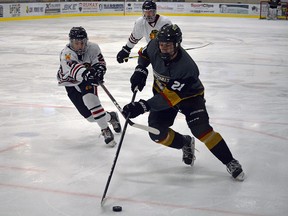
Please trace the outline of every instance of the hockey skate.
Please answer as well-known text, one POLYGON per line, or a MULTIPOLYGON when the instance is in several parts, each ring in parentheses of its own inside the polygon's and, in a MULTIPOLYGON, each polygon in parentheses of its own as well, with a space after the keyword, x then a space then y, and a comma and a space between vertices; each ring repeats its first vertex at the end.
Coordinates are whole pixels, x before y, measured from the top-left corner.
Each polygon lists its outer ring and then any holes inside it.
POLYGON ((183 148, 182 146, 183 156, 183 162, 188 165, 193 166, 194 164, 195 158, 196 160, 195 153, 195 141, 194 137, 191 137, 187 135, 185 137, 184 135, 185 141, 183 148))
POLYGON ((107 129, 103 129, 101 130, 103 137, 104 135, 104 140, 107 145, 111 147, 113 147, 117 144, 116 143, 114 139, 114 136, 109 127, 105 128, 107 129))
POLYGON ((226 163, 228 173, 230 173, 234 179, 239 181, 243 181, 245 177, 245 175, 242 169, 242 167, 238 161, 234 159, 231 161, 227 164, 226 163))
POLYGON ((116 133, 120 133, 122 129, 121 126, 117 112, 109 112, 110 116, 111 116, 111 120, 109 122, 112 126, 114 130, 116 133))

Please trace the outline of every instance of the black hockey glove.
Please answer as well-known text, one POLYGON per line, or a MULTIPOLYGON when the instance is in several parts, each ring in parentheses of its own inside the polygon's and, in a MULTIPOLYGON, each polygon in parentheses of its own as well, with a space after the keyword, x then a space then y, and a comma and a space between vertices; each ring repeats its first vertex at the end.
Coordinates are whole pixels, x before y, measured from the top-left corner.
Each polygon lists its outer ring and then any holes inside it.
POLYGON ((125 117, 127 117, 130 112, 130 114, 129 118, 134 118, 144 113, 149 111, 150 109, 150 107, 146 101, 141 99, 139 102, 132 102, 128 104, 123 107, 123 111, 122 112, 125 117))
POLYGON ((94 84, 98 84, 102 82, 103 82, 105 73, 106 73, 106 66, 102 64, 98 63, 96 63, 88 69, 83 73, 83 79, 94 84))
POLYGON ((138 90, 141 91, 142 91, 145 85, 146 85, 146 81, 148 73, 148 69, 140 65, 137 65, 133 74, 130 79, 131 87, 132 92, 134 92, 136 87, 138 87, 138 90))
POLYGON ((129 54, 130 56, 131 49, 132 48, 130 48, 126 45, 122 47, 121 51, 119 51, 117 55, 117 59, 118 63, 123 63, 125 59, 125 62, 129 61, 128 60, 129 54))

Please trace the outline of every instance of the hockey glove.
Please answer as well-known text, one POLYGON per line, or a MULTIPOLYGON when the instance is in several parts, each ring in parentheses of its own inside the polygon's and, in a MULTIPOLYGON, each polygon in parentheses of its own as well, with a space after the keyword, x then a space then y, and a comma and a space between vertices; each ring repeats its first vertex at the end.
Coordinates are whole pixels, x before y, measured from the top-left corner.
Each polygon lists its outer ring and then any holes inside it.
POLYGON ((132 92, 134 92, 136 87, 138 87, 138 90, 141 91, 142 91, 145 85, 146 85, 146 81, 148 73, 148 69, 140 65, 138 65, 138 67, 137 65, 133 74, 130 79, 131 87, 132 92))
POLYGON ((128 104, 123 107, 123 111, 122 112, 125 117, 127 117, 130 112, 130 114, 129 118, 134 118, 144 113, 149 111, 150 109, 150 107, 146 101, 141 99, 139 102, 132 102, 128 104))
POLYGON ((122 47, 121 51, 119 51, 119 53, 117 55, 117 59, 118 63, 123 63, 125 59, 125 62, 129 61, 128 60, 129 54, 130 56, 131 49, 132 48, 130 48, 126 45, 122 47))
POLYGON ((102 64, 98 63, 95 64, 84 72, 83 75, 83 79, 94 84, 98 84, 102 82, 103 82, 105 73, 106 73, 106 66, 102 64))

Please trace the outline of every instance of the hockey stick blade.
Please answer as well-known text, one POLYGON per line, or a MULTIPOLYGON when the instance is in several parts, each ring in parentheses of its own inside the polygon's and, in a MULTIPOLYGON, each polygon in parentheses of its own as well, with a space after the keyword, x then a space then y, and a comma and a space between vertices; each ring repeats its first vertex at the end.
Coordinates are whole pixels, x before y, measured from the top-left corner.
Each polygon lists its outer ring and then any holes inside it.
POLYGON ((102 198, 101 201, 101 206, 103 207, 106 200, 106 196, 105 198, 102 198))
MULTIPOLYGON (((160 134, 160 131, 158 129, 148 126, 135 123, 129 119, 127 120, 129 125, 136 128, 143 130, 144 130, 153 134, 158 135, 160 134)), ((103 83, 101 83, 99 84, 106 93, 116 107, 123 116, 125 119, 125 117, 122 112, 122 109, 115 99, 111 94, 103 83)))
POLYGON ((128 123, 129 125, 136 128, 143 130, 144 130, 153 134, 158 135, 160 134, 160 131, 158 129, 148 126, 139 124, 132 122, 129 118, 128 123))

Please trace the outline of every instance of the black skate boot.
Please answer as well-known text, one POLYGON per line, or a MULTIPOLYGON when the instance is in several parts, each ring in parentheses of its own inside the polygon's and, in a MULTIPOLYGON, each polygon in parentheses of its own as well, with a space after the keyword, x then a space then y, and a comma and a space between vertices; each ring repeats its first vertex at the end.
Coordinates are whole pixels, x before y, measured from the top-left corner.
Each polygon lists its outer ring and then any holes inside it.
POLYGON ((234 179, 239 181, 243 181, 245 177, 245 175, 242 169, 242 167, 238 161, 234 159, 232 160, 227 164, 226 163, 228 173, 230 173, 234 179))
POLYGON ((114 136, 109 127, 105 128, 107 129, 103 129, 101 130, 102 134, 104 137, 105 142, 108 146, 113 147, 117 144, 116 143, 114 139, 114 136))
POLYGON ((195 141, 194 137, 191 137, 187 135, 185 137, 184 135, 185 141, 183 148, 182 146, 183 156, 183 161, 185 164, 193 166, 195 159, 196 159, 195 154, 195 141))
POLYGON ((121 130, 121 125, 119 120, 117 112, 109 112, 110 116, 111 116, 111 120, 109 122, 112 126, 114 130, 116 133, 120 133, 122 129, 121 130))

